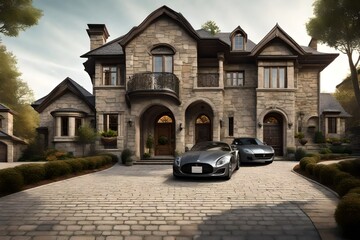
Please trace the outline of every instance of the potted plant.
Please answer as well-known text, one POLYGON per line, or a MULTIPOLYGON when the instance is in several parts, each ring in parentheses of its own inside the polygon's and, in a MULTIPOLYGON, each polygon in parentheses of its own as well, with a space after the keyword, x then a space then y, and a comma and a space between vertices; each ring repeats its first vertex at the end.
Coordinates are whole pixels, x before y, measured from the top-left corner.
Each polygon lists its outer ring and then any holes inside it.
POLYGON ((158 144, 161 145, 166 145, 168 142, 168 138, 165 136, 160 136, 158 139, 158 144))
POLYGON ((304 133, 300 132, 298 132, 295 136, 295 138, 297 138, 299 143, 304 146, 308 141, 304 138, 304 133))
POLYGON ((103 145, 106 146, 116 146, 117 142, 117 132, 113 130, 109 129, 108 131, 105 131, 101 133, 101 140, 103 145))
POLYGON ((151 134, 149 134, 146 141, 146 147, 148 148, 148 152, 149 156, 150 157, 152 153, 152 151, 154 140, 151 134))

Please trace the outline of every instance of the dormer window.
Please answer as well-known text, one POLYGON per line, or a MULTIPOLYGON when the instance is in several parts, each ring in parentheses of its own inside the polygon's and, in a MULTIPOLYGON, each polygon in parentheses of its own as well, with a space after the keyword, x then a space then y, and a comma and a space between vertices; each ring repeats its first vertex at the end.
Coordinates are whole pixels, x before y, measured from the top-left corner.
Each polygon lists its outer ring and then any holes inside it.
POLYGON ((232 43, 233 49, 231 50, 244 50, 244 39, 243 35, 239 33, 240 34, 236 34, 233 38, 233 45, 232 43))
POLYGON ((246 47, 247 39, 247 35, 245 31, 239 26, 238 27, 234 29, 232 33, 230 34, 231 48, 232 51, 245 51, 246 47))
POLYGON ((170 47, 164 46, 157 46, 151 50, 151 53, 153 57, 153 72, 165 72, 172 73, 173 71, 173 59, 174 51, 170 47))

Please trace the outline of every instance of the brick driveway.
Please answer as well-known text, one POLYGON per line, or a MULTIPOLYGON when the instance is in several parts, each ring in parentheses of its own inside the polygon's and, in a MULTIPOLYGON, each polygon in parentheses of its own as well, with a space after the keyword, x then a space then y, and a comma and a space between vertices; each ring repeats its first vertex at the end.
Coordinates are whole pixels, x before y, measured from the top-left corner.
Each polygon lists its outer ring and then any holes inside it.
POLYGON ((230 181, 216 180, 177 180, 173 178, 171 166, 143 166, 139 165, 128 167, 117 165, 107 170, 46 185, 0 198, 0 239, 42 239, 46 240, 57 239, 147 239, 151 240, 162 239, 283 239, 338 239, 333 215, 338 199, 332 192, 291 172, 295 162, 277 161, 269 165, 243 166, 235 173, 230 181))

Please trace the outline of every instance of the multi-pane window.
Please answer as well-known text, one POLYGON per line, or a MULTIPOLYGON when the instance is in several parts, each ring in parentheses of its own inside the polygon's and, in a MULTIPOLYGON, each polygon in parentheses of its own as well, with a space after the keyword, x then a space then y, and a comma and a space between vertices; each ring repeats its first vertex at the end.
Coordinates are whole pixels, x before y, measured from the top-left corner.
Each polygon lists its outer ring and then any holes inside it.
POLYGON ((233 38, 233 46, 232 50, 244 50, 244 38, 242 34, 236 34, 233 38))
POLYGON ((151 53, 153 56, 153 72, 165 72, 172 73, 173 71, 173 59, 174 51, 170 48, 166 46, 159 46, 153 49, 152 49, 151 53))
POLYGON ((244 86, 244 72, 242 71, 238 72, 227 72, 226 75, 226 86, 244 86))
POLYGON ((286 88, 287 86, 286 74, 286 70, 285 67, 268 67, 264 68, 264 88, 286 88))
POLYGON ((228 124, 229 122, 228 128, 229 136, 233 136, 234 134, 234 117, 229 117, 228 120, 228 124))
POLYGON ((61 117, 61 136, 69 136, 69 117, 65 116, 61 117))
POLYGON ((103 85, 108 85, 113 86, 120 85, 124 85, 124 78, 119 66, 103 66, 103 85))
POLYGON ((112 130, 117 132, 118 130, 118 114, 105 114, 104 117, 104 127, 103 125, 104 131, 112 130))
POLYGON ((328 133, 337 133, 337 118, 333 117, 326 118, 328 119, 328 133))

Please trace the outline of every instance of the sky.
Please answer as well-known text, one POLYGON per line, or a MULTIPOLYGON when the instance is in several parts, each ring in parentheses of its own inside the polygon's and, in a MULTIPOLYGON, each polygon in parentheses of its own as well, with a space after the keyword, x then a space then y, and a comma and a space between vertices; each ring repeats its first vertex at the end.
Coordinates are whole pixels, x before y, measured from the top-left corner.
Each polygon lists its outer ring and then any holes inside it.
MULTIPOLYGON (((87 59, 79 57, 90 50, 89 38, 86 32, 87 24, 106 24, 110 35, 109 41, 125 34, 133 27, 138 25, 152 12, 161 6, 165 5, 180 13, 187 19, 194 29, 200 29, 202 24, 209 20, 214 20, 222 32, 231 32, 239 25, 247 34, 249 39, 257 44, 278 23, 300 46, 307 46, 311 40, 306 31, 306 24, 313 15, 313 0, 221 0, 100 0, 33 0, 33 5, 43 11, 43 15, 38 24, 20 33, 18 37, 8 37, 2 36, 2 43, 16 56, 18 69, 22 74, 21 79, 26 82, 33 91, 36 100, 45 96, 56 86, 67 77, 70 77, 90 92, 92 92, 92 84, 89 76, 84 70, 83 64, 87 59)), ((345 55, 324 45, 318 45, 318 51, 323 52, 340 54, 321 74, 321 92, 334 92, 336 87, 349 73, 348 63, 345 55)))

